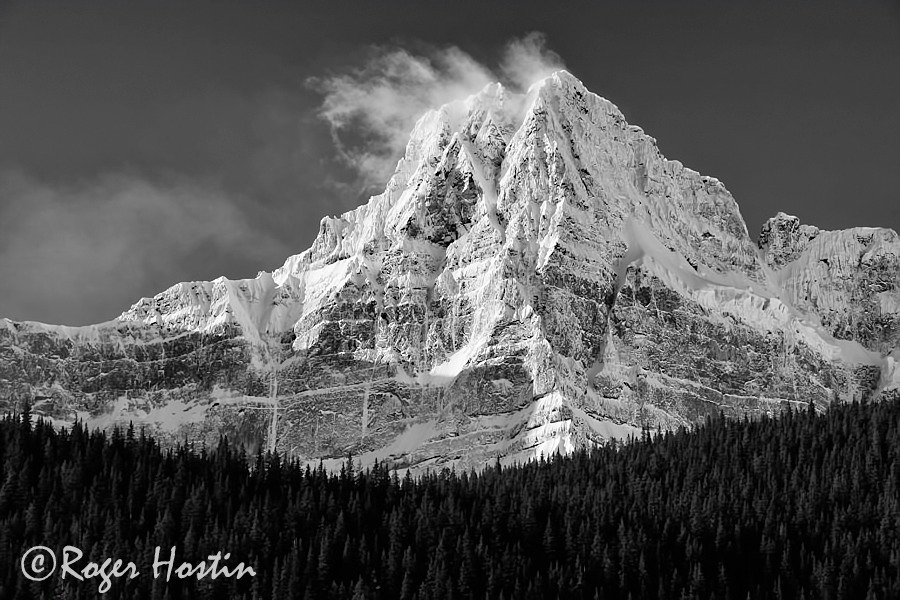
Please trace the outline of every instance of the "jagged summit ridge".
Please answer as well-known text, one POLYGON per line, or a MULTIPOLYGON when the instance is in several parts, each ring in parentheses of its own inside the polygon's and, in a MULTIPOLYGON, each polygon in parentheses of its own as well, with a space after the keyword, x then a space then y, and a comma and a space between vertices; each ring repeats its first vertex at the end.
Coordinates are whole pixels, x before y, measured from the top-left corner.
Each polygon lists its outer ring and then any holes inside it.
POLYGON ((662 156, 654 139, 626 121, 614 104, 588 91, 573 75, 560 70, 518 96, 495 83, 473 96, 426 113, 413 128, 407 147, 384 191, 356 209, 324 220, 311 247, 253 279, 182 283, 134 305, 116 320, 74 336, 50 325, 8 324, 0 333, 0 394, 29 393, 43 412, 65 421, 77 415, 101 424, 134 417, 178 434, 212 438, 224 431, 310 460, 355 455, 419 469, 444 464, 478 466, 498 457, 509 462, 629 435, 643 426, 673 427, 720 411, 733 415, 774 412, 791 403, 877 397, 897 388, 900 250, 895 232, 873 229, 823 232, 781 213, 765 225, 758 241, 751 240, 736 202, 723 184, 662 156))

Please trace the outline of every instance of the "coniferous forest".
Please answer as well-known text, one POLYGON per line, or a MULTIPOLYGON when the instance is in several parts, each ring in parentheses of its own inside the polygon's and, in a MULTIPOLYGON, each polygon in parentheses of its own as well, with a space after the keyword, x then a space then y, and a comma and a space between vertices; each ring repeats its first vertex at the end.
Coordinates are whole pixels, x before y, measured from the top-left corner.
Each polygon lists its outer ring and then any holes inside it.
POLYGON ((104 434, 76 427, 58 432, 27 414, 5 417, 0 424, 0 598, 229 599, 324 599, 331 598, 426 599, 684 598, 887 599, 900 597, 900 401, 836 405, 818 416, 812 409, 754 421, 713 419, 689 432, 645 433, 640 440, 517 467, 491 467, 479 473, 438 472, 417 478, 400 477, 379 465, 362 472, 349 461, 341 472, 331 474, 271 455, 246 456, 229 448, 226 439, 207 451, 163 450, 153 439, 131 429, 104 434), (134 562, 140 576, 113 578, 110 590, 100 596, 101 577, 80 581, 54 573, 41 583, 22 576, 22 554, 35 545, 48 546, 60 557, 64 546, 81 548, 85 557, 75 568, 110 557, 134 562), (196 564, 218 551, 230 553, 228 567, 243 562, 255 570, 255 577, 153 577, 154 548, 167 556, 174 545, 181 560, 196 564))

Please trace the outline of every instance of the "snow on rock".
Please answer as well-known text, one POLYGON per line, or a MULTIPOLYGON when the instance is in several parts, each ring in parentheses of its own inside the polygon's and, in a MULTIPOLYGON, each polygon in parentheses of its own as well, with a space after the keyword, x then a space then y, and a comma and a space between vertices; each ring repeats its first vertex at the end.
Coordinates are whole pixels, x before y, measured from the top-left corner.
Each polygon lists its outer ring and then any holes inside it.
POLYGON ((823 231, 816 228, 800 225, 798 219, 780 214, 766 224, 760 237, 760 247, 771 270, 770 279, 780 296, 797 309, 816 317, 827 330, 837 338, 856 341, 869 349, 882 354, 889 354, 900 343, 900 237, 890 229, 860 227, 837 231, 823 231))
POLYGON ((744 415, 773 414, 786 407, 900 393, 900 242, 892 230, 865 228, 823 232, 781 212, 766 224, 757 242, 752 241, 735 200, 722 183, 662 156, 654 139, 628 123, 615 105, 589 91, 571 74, 559 70, 518 96, 494 83, 472 97, 427 112, 415 125, 405 152, 384 191, 355 210, 323 219, 311 247, 252 279, 180 283, 151 298, 143 298, 113 321, 84 329, 0 320, 0 402, 9 409, 17 398, 32 398, 38 411, 62 424, 78 417, 101 427, 128 420, 153 425, 163 437, 214 441, 223 432, 251 449, 265 445, 307 460, 337 465, 349 451, 364 461, 387 460, 399 469, 483 466, 497 460, 514 462, 639 435, 641 428, 689 426, 709 414, 744 415))

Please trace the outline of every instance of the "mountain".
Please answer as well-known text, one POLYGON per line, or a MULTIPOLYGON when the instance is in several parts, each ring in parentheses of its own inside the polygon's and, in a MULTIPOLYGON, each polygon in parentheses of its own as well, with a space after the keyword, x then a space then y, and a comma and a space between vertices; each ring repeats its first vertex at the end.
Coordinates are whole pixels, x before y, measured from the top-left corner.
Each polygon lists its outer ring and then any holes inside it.
POLYGON ((62 423, 81 418, 94 427, 131 422, 150 426, 167 439, 212 443, 224 432, 253 451, 261 444, 306 459, 334 464, 347 454, 413 469, 480 466, 496 460, 513 462, 636 434, 643 427, 671 428, 722 412, 730 416, 772 414, 792 405, 900 395, 900 240, 894 231, 872 227, 823 232, 781 212, 766 223, 757 241, 751 239, 736 202, 722 183, 661 156, 655 140, 627 122, 614 104, 592 93, 570 74, 559 70, 519 96, 494 83, 476 95, 429 112, 415 126, 404 154, 383 193, 353 211, 323 220, 312 247, 253 279, 182 283, 142 300, 111 322, 76 328, 0 320, 0 401, 8 411, 19 398, 32 398, 35 411, 62 423))

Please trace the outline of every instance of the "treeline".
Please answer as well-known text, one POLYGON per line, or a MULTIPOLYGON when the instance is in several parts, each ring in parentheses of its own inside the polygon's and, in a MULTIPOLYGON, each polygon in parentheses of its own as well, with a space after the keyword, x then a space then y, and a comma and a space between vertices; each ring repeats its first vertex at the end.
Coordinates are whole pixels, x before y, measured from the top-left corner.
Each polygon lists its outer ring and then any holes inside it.
POLYGON ((433 599, 677 598, 900 599, 900 402, 836 405, 820 416, 809 410, 753 421, 711 420, 693 430, 643 436, 639 441, 515 467, 491 467, 478 474, 445 472, 403 479, 380 465, 361 473, 349 465, 334 475, 271 455, 243 456, 223 441, 210 451, 167 450, 134 429, 104 434, 76 427, 60 432, 26 414, 0 420, 0 599, 98 598, 99 578, 81 582, 55 575, 39 583, 23 577, 21 556, 30 546, 45 545, 60 555, 64 546, 75 546, 96 563, 109 556, 135 562, 140 577, 115 579, 104 598, 161 600, 378 598, 386 600, 433 599), (154 578, 151 566, 156 546, 166 555, 174 545, 180 559, 195 564, 218 551, 231 553, 227 567, 243 562, 256 570, 256 577, 154 578))

